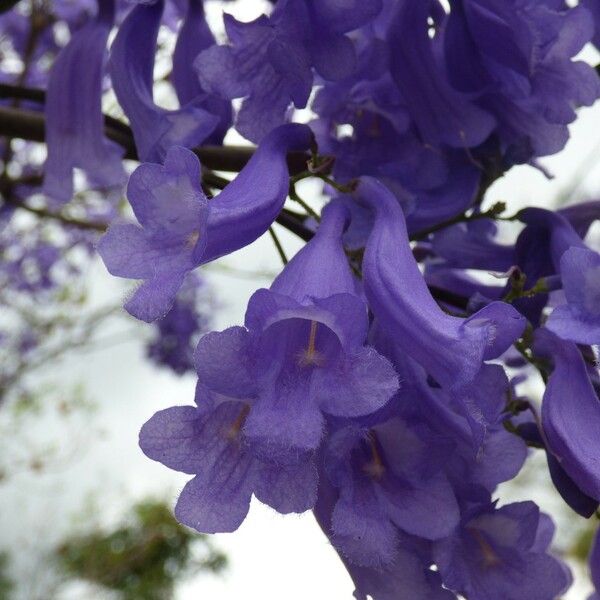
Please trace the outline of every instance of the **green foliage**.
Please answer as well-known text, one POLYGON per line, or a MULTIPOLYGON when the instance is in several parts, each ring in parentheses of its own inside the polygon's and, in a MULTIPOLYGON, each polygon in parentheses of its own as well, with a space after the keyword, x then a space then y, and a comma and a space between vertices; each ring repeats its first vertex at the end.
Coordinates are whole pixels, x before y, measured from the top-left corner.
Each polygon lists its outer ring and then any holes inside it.
POLYGON ((58 549, 57 553, 61 566, 69 577, 82 579, 121 593, 123 600, 166 600, 173 597, 174 586, 179 579, 202 571, 218 572, 226 566, 226 557, 212 547, 207 537, 192 533, 175 521, 168 507, 160 502, 146 501, 135 505, 126 523, 109 533, 95 532, 66 540, 58 549), (195 556, 199 549, 203 550, 201 559, 195 556))
POLYGON ((8 600, 11 596, 10 592, 13 588, 13 583, 6 573, 8 565, 9 559, 8 554, 4 552, 0 552, 0 600, 8 600))

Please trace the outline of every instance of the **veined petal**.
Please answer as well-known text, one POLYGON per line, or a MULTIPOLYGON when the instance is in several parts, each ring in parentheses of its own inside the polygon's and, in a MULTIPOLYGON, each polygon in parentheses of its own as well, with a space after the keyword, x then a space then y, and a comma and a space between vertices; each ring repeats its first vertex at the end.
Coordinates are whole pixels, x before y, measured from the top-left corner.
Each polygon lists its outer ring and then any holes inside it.
POLYGON ((149 242, 142 228, 134 224, 128 224, 116 223, 110 227, 98 243, 98 250, 107 269, 113 276, 141 279, 150 278, 154 275, 153 261, 156 251, 149 242))
POLYGON ((371 347, 363 347, 347 355, 333 368, 316 370, 313 376, 311 384, 311 395, 315 397, 323 411, 330 414, 343 417, 354 417, 372 414, 384 406, 396 392, 399 387, 398 376, 390 362, 371 347))
POLYGON ((262 461, 257 468, 258 472, 254 493, 259 500, 283 514, 294 513, 301 513, 312 508, 316 502, 317 492, 318 474, 312 458, 293 465, 280 465, 262 461))
POLYGON ((208 201, 200 186, 201 172, 199 161, 195 154, 183 147, 174 146, 168 149, 163 165, 152 163, 143 163, 133 172, 128 183, 127 195, 135 215, 142 226, 150 231, 159 230, 172 233, 183 238, 196 231, 200 234, 198 239, 206 241, 205 226, 208 210, 208 201))
POLYGON ((226 402, 206 411, 190 407, 176 407, 157 413, 141 430, 140 443, 144 452, 150 457, 168 466, 197 474, 186 486, 179 497, 174 514, 180 522, 204 533, 228 532, 236 530, 247 514, 256 475, 255 461, 240 437, 240 417, 245 414, 245 405, 240 402, 226 402))
POLYGON ((318 447, 324 432, 324 418, 317 405, 308 400, 308 390, 306 386, 292 384, 287 386, 282 382, 274 382, 270 388, 263 390, 260 397, 253 404, 244 427, 244 432, 259 455, 277 462, 295 462, 298 456, 314 450, 318 447))
POLYGON ((557 307, 550 316, 546 324, 548 329, 563 339, 584 344, 600 344, 600 255, 590 249, 574 246, 563 253, 560 260, 560 273, 567 304, 557 307))
POLYGON ((333 542, 336 548, 353 563, 360 566, 380 568, 391 563, 397 554, 398 538, 396 529, 378 503, 377 498, 371 486, 356 481, 355 485, 342 488, 340 498, 333 509, 332 518, 333 542))
POLYGON ((255 377, 252 372, 254 359, 252 352, 250 336, 247 330, 242 327, 232 327, 220 332, 211 332, 201 338, 194 355, 194 360, 200 382, 214 392, 237 398, 247 398, 257 394, 255 377))
POLYGON ((175 509, 175 515, 178 521, 202 533, 234 532, 241 524, 248 513, 252 491, 252 486, 250 480, 252 473, 252 459, 246 455, 241 461, 234 453, 228 453, 223 456, 220 464, 204 476, 197 476, 185 485, 178 499, 175 509))
POLYGON ((195 407, 189 406, 175 406, 156 413, 145 423, 140 432, 139 443, 142 450, 148 457, 161 463, 169 468, 191 474, 203 472, 212 461, 211 452, 211 432, 207 431, 210 426, 208 422, 208 417, 195 407))
POLYGON ((148 279, 135 291, 133 295, 125 304, 125 309, 133 316, 146 322, 151 322, 166 315, 172 306, 177 292, 181 286, 186 272, 176 272, 165 272, 155 274, 152 278, 148 279))

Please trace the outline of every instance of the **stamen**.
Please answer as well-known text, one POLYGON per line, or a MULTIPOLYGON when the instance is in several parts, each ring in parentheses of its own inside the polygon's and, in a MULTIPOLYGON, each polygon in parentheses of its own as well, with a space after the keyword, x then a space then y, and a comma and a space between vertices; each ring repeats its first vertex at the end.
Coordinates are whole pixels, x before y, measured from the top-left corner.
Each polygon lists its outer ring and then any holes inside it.
POLYGON ((301 351, 298 356, 298 364, 303 367, 312 366, 322 366, 324 362, 324 356, 316 350, 316 337, 318 322, 316 321, 311 321, 308 346, 306 350, 301 351))
POLYGON ((187 244, 188 248, 193 249, 197 243, 200 237, 200 232, 198 231, 194 231, 188 236, 187 240, 187 244))
POLYGON ((468 530, 477 542, 481 550, 485 567, 492 567, 497 565, 501 563, 501 560, 495 552, 491 545, 485 538, 480 531, 476 529, 468 528, 468 530))
POLYGON ((364 466, 363 470, 371 477, 378 480, 382 477, 385 472, 385 468, 380 454, 375 435, 373 432, 369 432, 368 437, 371 452, 372 456, 372 460, 364 466))
POLYGON ((232 440, 237 438, 241 429, 242 428, 249 413, 250 409, 250 405, 244 405, 236 419, 226 431, 224 436, 228 439, 232 440))

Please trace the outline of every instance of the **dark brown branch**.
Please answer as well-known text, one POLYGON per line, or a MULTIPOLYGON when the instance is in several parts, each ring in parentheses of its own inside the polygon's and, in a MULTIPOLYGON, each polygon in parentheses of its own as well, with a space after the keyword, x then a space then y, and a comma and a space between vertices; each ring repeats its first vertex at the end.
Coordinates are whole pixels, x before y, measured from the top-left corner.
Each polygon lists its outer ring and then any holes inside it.
MULTIPOLYGON (((32 141, 45 142, 45 117, 43 113, 27 110, 5 107, 0 107, 0 136, 4 136, 24 139, 32 141)), ((229 172, 239 172, 251 158, 254 152, 254 148, 246 146, 202 146, 194 149, 204 167, 213 170, 229 172)), ((128 125, 112 117, 105 115, 105 133, 108 138, 117 143, 125 149, 125 158, 134 160, 138 159, 132 131, 128 125)), ((6 84, 0 84, 0 98, 15 98, 43 104, 45 100, 45 91, 6 84)), ((291 175, 305 171, 309 156, 302 152, 291 152, 288 156, 288 163, 291 175)))

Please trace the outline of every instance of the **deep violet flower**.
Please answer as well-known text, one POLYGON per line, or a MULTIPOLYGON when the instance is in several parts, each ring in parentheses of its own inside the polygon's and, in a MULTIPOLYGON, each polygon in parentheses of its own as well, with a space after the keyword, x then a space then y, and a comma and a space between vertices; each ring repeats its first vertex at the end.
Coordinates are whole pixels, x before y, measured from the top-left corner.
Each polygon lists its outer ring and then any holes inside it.
POLYGON ((346 1, 343 6, 333 0, 281 0, 275 7, 271 15, 263 15, 248 23, 239 22, 229 14, 224 15, 225 28, 229 39, 229 45, 215 46, 201 53, 195 64, 203 88, 228 99, 244 98, 236 122, 236 128, 244 136, 256 143, 274 127, 284 122, 290 106, 305 108, 313 85, 313 69, 326 80, 338 80, 350 74, 355 67, 356 59, 353 43, 344 33, 362 26, 379 13, 382 5, 381 0, 346 1))
POLYGON ((564 339, 584 344, 600 344, 600 254, 587 248, 572 247, 562 254, 560 261, 560 270, 562 285, 567 303, 558 306, 554 309, 546 323, 546 327, 551 331, 564 339))
POLYGON ((391 26, 387 34, 387 40, 390 50, 390 71, 406 103, 407 108, 423 141, 435 147, 443 145, 460 148, 467 148, 481 144, 493 130, 496 121, 492 115, 477 106, 466 96, 451 86, 444 71, 436 61, 433 42, 428 35, 427 19, 431 15, 433 0, 414 2, 410 0, 400 0, 396 6, 391 26))
MULTIPOLYGON (((378 600, 394 600, 405 597, 413 597, 422 600, 451 600, 456 597, 451 591, 442 589, 440 574, 429 569, 432 562, 430 549, 427 543, 424 548, 420 540, 399 533, 398 548, 394 562, 384 567, 366 567, 355 564, 342 555, 340 556, 354 582, 355 588, 354 597, 358 600, 365 600, 369 597, 378 600)), ((318 498, 314 511, 315 516, 321 528, 331 540, 334 536, 332 525, 332 514, 338 498, 337 490, 322 476, 319 483, 318 498)))

